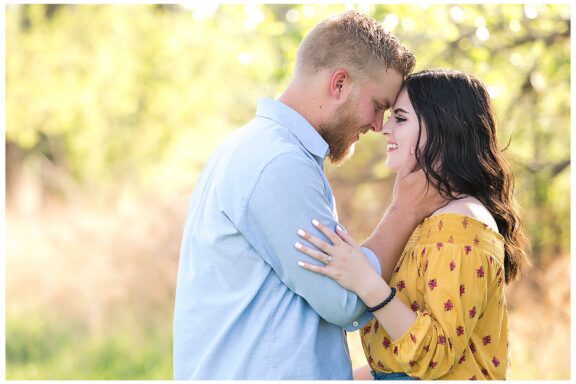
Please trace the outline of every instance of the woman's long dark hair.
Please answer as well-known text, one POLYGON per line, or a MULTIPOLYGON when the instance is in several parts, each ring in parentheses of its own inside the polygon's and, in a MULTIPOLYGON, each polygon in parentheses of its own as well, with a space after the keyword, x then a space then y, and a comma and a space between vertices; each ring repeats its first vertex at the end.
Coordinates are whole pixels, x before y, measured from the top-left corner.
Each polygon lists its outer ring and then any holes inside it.
POLYGON ((506 283, 515 280, 529 263, 526 252, 528 242, 523 232, 514 195, 514 177, 510 167, 498 148, 493 114, 489 95, 483 84, 474 77, 458 71, 438 70, 427 70, 408 76, 405 86, 419 122, 419 134, 417 148, 420 148, 423 123, 426 128, 426 143, 421 151, 416 151, 416 159, 426 174, 429 182, 437 188, 443 196, 452 200, 462 193, 478 199, 492 214, 505 241, 505 258, 504 262, 506 283))

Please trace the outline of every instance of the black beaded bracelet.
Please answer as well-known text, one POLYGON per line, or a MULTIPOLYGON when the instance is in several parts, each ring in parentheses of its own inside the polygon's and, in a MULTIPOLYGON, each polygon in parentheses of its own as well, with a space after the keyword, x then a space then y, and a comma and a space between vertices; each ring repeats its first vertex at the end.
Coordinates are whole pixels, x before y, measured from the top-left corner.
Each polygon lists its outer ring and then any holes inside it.
POLYGON ((381 303, 376 306, 372 307, 368 307, 365 309, 369 312, 373 312, 378 310, 382 308, 388 304, 394 297, 396 293, 396 289, 393 287, 392 286, 390 295, 381 303))

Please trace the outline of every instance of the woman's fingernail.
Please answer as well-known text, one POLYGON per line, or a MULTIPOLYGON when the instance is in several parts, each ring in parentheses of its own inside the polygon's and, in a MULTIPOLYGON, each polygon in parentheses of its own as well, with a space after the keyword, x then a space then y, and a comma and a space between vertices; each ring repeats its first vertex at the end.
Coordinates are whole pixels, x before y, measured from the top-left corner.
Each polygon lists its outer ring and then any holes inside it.
POLYGON ((297 233, 299 234, 297 235, 304 236, 305 234, 305 232, 301 229, 299 229, 297 233))
POLYGON ((304 267, 304 263, 302 261, 298 261, 298 265, 302 267, 304 267))
POLYGON ((338 224, 337 226, 337 229, 342 232, 345 233, 345 232, 342 227, 341 228, 338 224))
POLYGON ((312 222, 314 226, 318 226, 319 224, 319 222, 315 219, 313 219, 312 222))
POLYGON ((302 244, 298 242, 297 243, 296 241, 295 246, 297 249, 302 249, 302 244))

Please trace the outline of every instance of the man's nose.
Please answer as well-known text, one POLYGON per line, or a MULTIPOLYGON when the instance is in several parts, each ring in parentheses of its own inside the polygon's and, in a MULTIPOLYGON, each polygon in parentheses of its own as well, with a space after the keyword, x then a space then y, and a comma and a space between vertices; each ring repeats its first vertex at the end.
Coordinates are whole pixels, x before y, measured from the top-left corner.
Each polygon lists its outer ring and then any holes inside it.
POLYGON ((371 124, 371 129, 374 131, 378 133, 382 131, 383 127, 383 118, 376 118, 371 124))

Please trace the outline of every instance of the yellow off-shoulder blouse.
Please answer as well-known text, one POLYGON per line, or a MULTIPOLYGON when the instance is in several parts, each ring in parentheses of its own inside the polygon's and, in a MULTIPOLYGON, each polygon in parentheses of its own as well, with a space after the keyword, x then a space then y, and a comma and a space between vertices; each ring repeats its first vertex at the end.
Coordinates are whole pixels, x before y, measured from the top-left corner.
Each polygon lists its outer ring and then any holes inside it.
POLYGON ((397 264, 389 284, 397 289, 397 296, 417 314, 417 319, 408 331, 397 340, 393 340, 375 319, 361 329, 362 344, 371 369, 378 372, 404 372, 410 376, 424 380, 441 379, 507 379, 509 370, 509 355, 507 325, 508 321, 506 301, 504 294, 504 240, 501 235, 474 218, 459 214, 447 213, 426 218, 414 231, 397 264))

